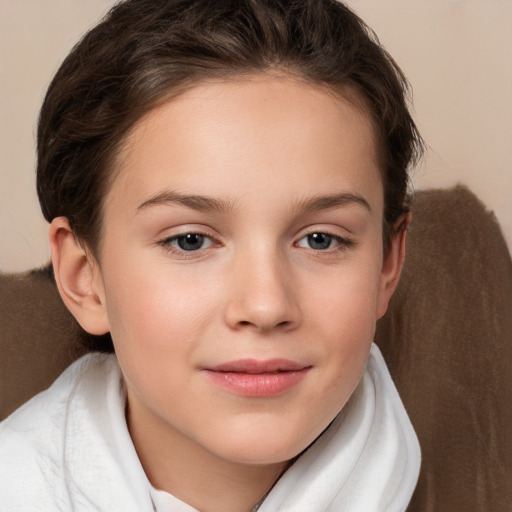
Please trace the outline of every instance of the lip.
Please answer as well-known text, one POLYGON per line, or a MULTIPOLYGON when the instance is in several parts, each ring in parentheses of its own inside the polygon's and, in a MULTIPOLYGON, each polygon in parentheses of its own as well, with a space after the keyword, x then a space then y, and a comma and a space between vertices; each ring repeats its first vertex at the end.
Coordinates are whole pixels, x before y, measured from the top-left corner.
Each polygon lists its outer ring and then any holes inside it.
POLYGON ((253 359, 244 359, 227 362, 211 367, 204 368, 203 370, 213 383, 226 391, 239 395, 249 397, 270 397, 279 395, 299 384, 311 368, 310 366, 286 359, 259 360, 253 359))

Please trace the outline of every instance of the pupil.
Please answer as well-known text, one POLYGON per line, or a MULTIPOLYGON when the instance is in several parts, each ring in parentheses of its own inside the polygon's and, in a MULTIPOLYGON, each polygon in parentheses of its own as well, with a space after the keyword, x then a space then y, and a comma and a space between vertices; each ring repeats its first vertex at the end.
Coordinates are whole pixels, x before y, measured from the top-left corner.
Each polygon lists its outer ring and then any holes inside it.
POLYGON ((182 236, 178 237, 177 240, 178 245, 182 250, 189 251, 200 249, 203 244, 204 236, 199 234, 189 234, 182 236))
POLYGON ((324 233, 314 233, 308 236, 308 242, 311 248, 316 249, 328 249, 331 243, 331 237, 324 233))

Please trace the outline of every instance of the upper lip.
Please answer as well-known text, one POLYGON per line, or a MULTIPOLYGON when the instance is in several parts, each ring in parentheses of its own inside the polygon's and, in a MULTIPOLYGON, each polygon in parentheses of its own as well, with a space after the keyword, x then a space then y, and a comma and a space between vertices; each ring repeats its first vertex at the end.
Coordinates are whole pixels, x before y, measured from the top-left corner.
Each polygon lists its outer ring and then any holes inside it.
POLYGON ((267 360, 247 359, 240 359, 205 368, 210 371, 239 373, 258 374, 292 371, 298 371, 311 367, 307 365, 287 359, 271 359, 267 360))

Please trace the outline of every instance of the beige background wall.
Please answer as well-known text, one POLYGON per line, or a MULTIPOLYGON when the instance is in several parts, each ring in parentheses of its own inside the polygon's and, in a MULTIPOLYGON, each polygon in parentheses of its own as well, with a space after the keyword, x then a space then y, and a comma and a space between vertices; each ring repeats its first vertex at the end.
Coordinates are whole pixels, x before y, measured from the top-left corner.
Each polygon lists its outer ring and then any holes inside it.
MULTIPOLYGON (((497 215, 510 247, 512 247, 512 30, 512 0, 348 0, 349 4, 375 29, 381 40, 403 68, 413 85, 416 116, 420 128, 430 147, 427 157, 414 176, 415 188, 444 187, 461 181, 471 187, 497 215)), ((40 214, 34 189, 34 155, 35 121, 44 90, 62 58, 81 34, 112 4, 112 0, 0 0, 0 271, 11 271, 27 269, 44 263, 48 257, 45 225, 40 214)))

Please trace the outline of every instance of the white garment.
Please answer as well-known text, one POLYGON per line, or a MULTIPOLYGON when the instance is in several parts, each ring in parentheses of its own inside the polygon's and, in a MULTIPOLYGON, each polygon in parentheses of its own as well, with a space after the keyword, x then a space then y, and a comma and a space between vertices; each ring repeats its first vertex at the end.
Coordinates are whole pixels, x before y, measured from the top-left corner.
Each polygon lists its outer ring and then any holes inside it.
MULTIPOLYGON (((116 512, 154 512, 153 498, 159 512, 175 512, 193 509, 170 495, 152 490, 135 451, 125 421, 125 393, 117 360, 113 355, 90 354, 82 358, 65 371, 49 390, 38 395, 0 424, 0 511, 5 512, 78 512, 87 511, 116 512)), ((405 510, 414 489, 419 472, 420 454, 418 442, 378 348, 373 345, 363 378, 347 405, 323 435, 295 463, 281 478, 262 504, 258 512, 373 512, 399 512, 405 510)))
POLYGON ((189 505, 181 501, 177 498, 170 494, 164 491, 158 490, 150 486, 150 492, 151 498, 153 502, 154 508, 156 512, 197 512, 197 510, 189 505))

